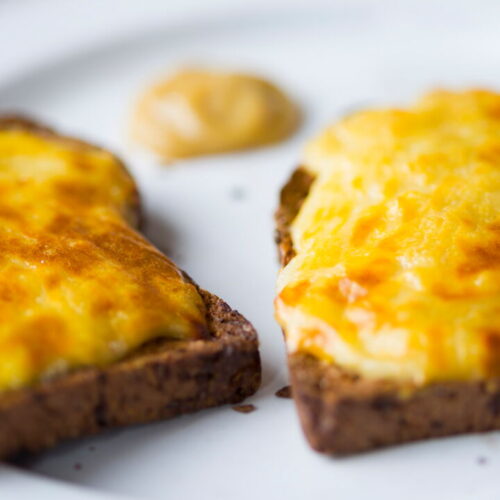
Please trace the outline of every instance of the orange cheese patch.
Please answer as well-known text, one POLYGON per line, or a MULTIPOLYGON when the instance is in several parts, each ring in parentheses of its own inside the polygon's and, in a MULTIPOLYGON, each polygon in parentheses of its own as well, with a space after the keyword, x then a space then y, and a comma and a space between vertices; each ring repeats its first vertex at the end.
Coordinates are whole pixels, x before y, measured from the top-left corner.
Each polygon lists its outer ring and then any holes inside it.
POLYGON ((51 375, 86 366, 100 366, 117 360, 147 341, 157 337, 180 339, 199 338, 206 330, 204 305, 194 286, 186 282, 175 265, 131 227, 135 224, 138 195, 133 181, 116 158, 103 150, 84 146, 74 141, 18 130, 0 130, 0 390, 22 387, 51 375))

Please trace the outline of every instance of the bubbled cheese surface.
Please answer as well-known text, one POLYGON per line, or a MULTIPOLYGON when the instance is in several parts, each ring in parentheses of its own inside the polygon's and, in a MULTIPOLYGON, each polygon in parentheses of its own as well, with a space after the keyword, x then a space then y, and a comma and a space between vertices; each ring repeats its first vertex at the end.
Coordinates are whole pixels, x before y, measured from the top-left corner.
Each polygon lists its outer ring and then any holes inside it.
POLYGON ((276 306, 277 317, 285 331, 289 352, 306 352, 368 377, 406 379, 417 383, 454 379, 465 380, 500 375, 500 95, 485 90, 461 92, 435 91, 408 109, 373 110, 356 113, 329 128, 307 146, 303 164, 316 178, 291 228, 291 233, 296 255, 280 273, 276 306))

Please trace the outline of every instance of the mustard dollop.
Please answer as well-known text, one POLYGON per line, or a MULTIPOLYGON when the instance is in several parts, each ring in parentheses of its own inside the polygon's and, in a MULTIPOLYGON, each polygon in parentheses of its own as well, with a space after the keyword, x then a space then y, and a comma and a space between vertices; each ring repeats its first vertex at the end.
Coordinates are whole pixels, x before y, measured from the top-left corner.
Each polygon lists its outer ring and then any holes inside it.
POLYGON ((151 150, 166 161, 209 154, 239 150, 274 143, 284 139, 294 131, 299 121, 299 113, 295 104, 277 87, 269 82, 254 76, 194 69, 187 69, 147 87, 140 96, 134 109, 132 121, 132 136, 137 142, 151 150))

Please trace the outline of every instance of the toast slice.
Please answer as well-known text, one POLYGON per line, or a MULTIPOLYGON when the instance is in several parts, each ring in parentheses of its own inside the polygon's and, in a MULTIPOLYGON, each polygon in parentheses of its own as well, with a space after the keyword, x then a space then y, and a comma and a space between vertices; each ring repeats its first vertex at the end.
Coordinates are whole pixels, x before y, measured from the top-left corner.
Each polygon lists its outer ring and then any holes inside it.
MULTIPOLYGON (((10 459, 22 453, 38 452, 51 447, 61 441, 98 433, 109 428, 163 419, 213 406, 239 402, 256 391, 260 384, 261 372, 257 335, 251 324, 219 298, 197 287, 186 275, 182 273, 183 279, 176 286, 192 295, 204 317, 202 325, 194 323, 193 336, 187 339, 161 335, 149 337, 145 342, 128 351, 112 362, 74 367, 22 386, 0 391, 0 459, 10 459)), ((27 119, 15 116, 5 116, 0 119, 0 131, 20 131, 68 145, 76 151, 83 150, 103 151, 82 141, 61 136, 53 131, 27 119)), ((151 264, 125 261, 133 274, 135 265, 141 266, 141 280, 148 279, 146 293, 154 285, 155 273, 161 273, 164 267, 171 272, 173 264, 138 234, 134 232, 126 235, 127 244, 137 243, 152 256, 151 264)), ((121 163, 115 159, 122 166, 125 182, 129 182, 126 199, 120 208, 124 219, 132 226, 139 223, 139 201, 136 189, 121 163)), ((144 320, 155 321, 154 295, 139 297, 137 308, 149 308, 144 320), (141 298, 147 299, 153 306, 142 303, 141 298)), ((130 257, 140 260, 144 255, 138 254, 130 257)), ((124 250, 116 247, 111 246, 111 252, 124 250)), ((11 360, 3 359, 0 363, 5 366, 11 360)), ((69 254, 63 264, 72 262, 69 254)), ((172 318, 178 320, 174 308, 172 318)), ((113 292, 113 282, 108 285, 113 292)), ((143 283, 137 283, 140 291, 143 283)), ((167 296, 164 304, 170 304, 167 296)), ((86 258, 84 253, 77 258, 86 258)), ((179 318, 183 314, 179 307, 179 318)))
MULTIPOLYGON (((298 352, 287 355, 293 397, 304 432, 312 448, 326 454, 345 455, 394 444, 464 433, 481 432, 500 429, 500 381, 498 377, 483 381, 463 381, 434 383, 421 387, 389 380, 373 380, 345 370, 338 366, 321 360, 311 355, 298 352)), ((306 169, 298 167, 280 192, 279 206, 275 214, 276 226, 276 239, 281 265, 285 266, 295 254, 289 226, 296 216, 315 179, 306 169)))

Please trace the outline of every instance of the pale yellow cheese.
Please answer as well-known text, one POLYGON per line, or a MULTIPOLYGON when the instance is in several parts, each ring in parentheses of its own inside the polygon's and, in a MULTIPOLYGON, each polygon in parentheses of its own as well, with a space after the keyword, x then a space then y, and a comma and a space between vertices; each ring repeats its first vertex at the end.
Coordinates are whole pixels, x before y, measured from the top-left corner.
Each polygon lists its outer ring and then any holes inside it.
POLYGON ((435 91, 410 108, 359 112, 329 128, 307 146, 303 164, 316 178, 290 230, 297 254, 280 273, 276 306, 277 317, 285 331, 289 352, 307 352, 368 377, 405 379, 420 383, 437 380, 481 378, 500 374, 500 95, 485 91, 450 92, 435 91))

